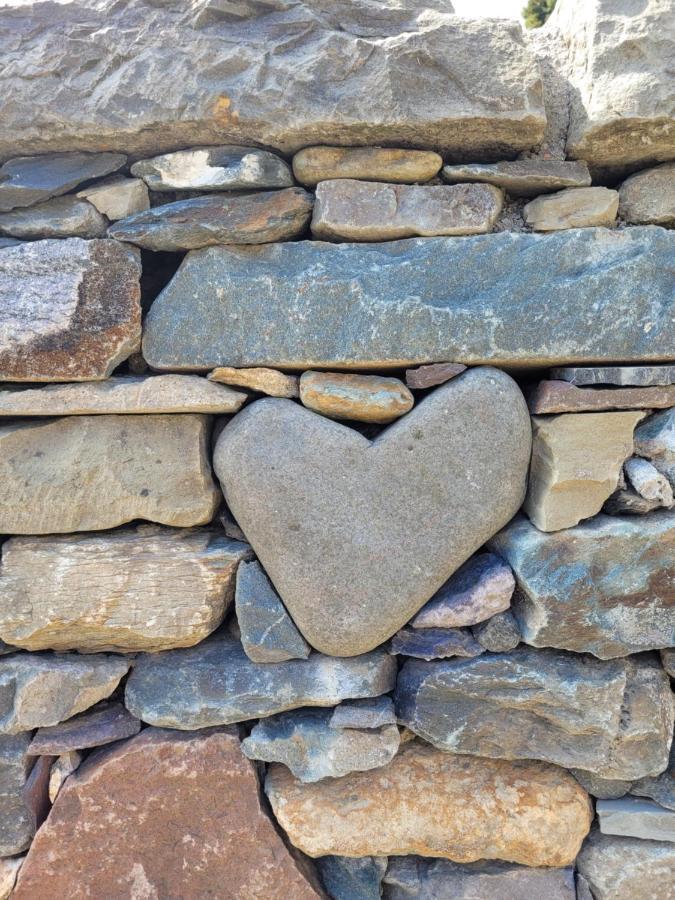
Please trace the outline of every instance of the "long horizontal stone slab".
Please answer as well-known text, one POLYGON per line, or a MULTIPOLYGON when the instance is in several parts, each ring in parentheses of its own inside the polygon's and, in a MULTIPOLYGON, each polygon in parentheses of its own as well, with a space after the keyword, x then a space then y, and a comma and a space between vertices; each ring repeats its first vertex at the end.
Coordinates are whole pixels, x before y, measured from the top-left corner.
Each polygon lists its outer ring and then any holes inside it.
POLYGON ((221 247, 192 252, 151 308, 145 322, 144 355, 152 368, 197 371, 228 365, 241 366, 366 368, 443 361, 482 364, 537 366, 608 361, 658 360, 675 355, 675 300, 670 272, 675 251, 675 232, 648 225, 621 231, 581 229, 546 235, 504 233, 467 237, 417 239, 372 245, 298 242, 256 248, 221 247))

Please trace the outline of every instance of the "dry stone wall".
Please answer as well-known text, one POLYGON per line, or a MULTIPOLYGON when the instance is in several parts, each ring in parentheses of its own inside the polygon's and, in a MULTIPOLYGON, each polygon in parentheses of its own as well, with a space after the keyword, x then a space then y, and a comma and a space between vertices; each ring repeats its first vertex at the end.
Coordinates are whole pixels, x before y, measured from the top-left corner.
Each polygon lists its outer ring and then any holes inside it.
POLYGON ((515 21, 459 19, 447 0, 285 0, 156 4, 147 0, 46 2, 2 8, 0 178, 0 898, 20 900, 259 900, 319 898, 338 900, 671 900, 675 895, 675 267, 675 10, 671 0, 560 0, 546 27, 527 37, 515 21))

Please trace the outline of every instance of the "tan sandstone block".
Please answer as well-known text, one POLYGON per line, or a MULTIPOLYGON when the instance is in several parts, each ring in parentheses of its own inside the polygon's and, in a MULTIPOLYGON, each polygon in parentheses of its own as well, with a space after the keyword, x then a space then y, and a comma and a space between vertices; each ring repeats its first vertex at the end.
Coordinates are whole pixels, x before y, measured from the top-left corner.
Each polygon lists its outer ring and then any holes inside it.
POLYGON ((293 172, 296 180, 311 187, 324 180, 346 178, 397 183, 410 183, 427 181, 437 175, 442 165, 440 154, 430 151, 370 147, 335 147, 318 146, 301 149, 293 158, 293 172))
POLYGON ((553 194, 538 197, 526 204, 523 211, 525 222, 535 230, 544 232, 595 226, 611 226, 615 224, 619 202, 619 192, 602 187, 587 187, 585 188, 569 188, 553 194))
POLYGON ((374 375, 357 375, 342 373, 305 372, 300 379, 300 398, 304 406, 330 418, 385 424, 393 421, 408 412, 414 406, 414 399, 410 391, 399 379, 374 375))
POLYGON ((291 399, 299 396, 299 383, 298 376, 287 374, 277 370, 263 367, 249 368, 237 368, 229 367, 217 367, 207 376, 209 381, 218 383, 246 388, 270 396, 291 399))

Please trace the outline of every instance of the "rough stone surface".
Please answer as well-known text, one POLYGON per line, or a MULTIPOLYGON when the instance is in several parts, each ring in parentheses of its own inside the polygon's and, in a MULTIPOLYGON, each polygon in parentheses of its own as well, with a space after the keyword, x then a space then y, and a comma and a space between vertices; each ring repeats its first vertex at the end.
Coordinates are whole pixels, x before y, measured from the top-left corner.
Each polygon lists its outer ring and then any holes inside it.
POLYGON ((220 365, 307 368, 373 368, 450 360, 467 364, 492 362, 499 365, 542 366, 580 363, 659 361, 673 354, 672 321, 675 307, 669 270, 675 250, 675 232, 648 226, 616 231, 601 229, 542 235, 504 233, 460 238, 415 239, 372 245, 293 242, 256 248, 213 248, 193 252, 151 308, 145 323, 144 355, 153 369, 208 370, 220 365), (263 335, 258 325, 261 321, 268 323, 263 335))
POLYGON ((120 703, 104 703, 80 715, 54 726, 39 728, 32 740, 28 750, 29 754, 42 756, 61 755, 76 750, 99 746, 130 737, 138 733, 141 724, 139 720, 129 714, 127 710, 120 703))
POLYGON ((594 773, 579 769, 572 768, 571 771, 574 776, 586 791, 595 798, 608 799, 614 799, 625 796, 629 792, 633 782, 632 780, 610 779, 604 778, 594 773))
POLYGON ((510 762, 454 756, 417 741, 404 745, 388 767, 313 784, 302 784, 282 765, 272 765, 268 772, 265 788, 276 817, 293 844, 312 857, 330 854, 346 856, 421 854, 470 863, 478 859, 504 859, 533 866, 568 866, 574 859, 593 818, 588 796, 568 773, 539 762, 510 762))
POLYGON ((49 787, 51 768, 55 759, 51 756, 40 756, 35 761, 23 791, 23 798, 33 822, 33 831, 37 830, 44 822, 50 810, 49 787))
POLYGON ((532 413, 545 414, 614 410, 649 409, 663 408, 675 405, 675 384, 661 386, 633 387, 607 389, 591 387, 579 387, 562 380, 540 381, 528 399, 528 404, 532 413))
POLYGON ((523 210, 524 222, 536 231, 546 232, 574 228, 580 228, 596 226, 605 226, 610 227, 615 223, 619 204, 619 192, 603 187, 587 187, 585 188, 569 188, 550 195, 538 197, 526 204, 523 210))
POLYGON ((207 455, 208 417, 200 415, 154 415, 150 416, 82 416, 0 425, 0 533, 19 534, 42 534, 107 529, 135 519, 142 518, 172 526, 192 526, 209 522, 215 513, 220 495, 212 479, 207 455), (49 494, 49 505, 44 502, 46 490, 49 494))
POLYGON ((675 163, 669 163, 637 173, 624 181, 619 190, 620 195, 619 214, 624 221, 633 224, 653 224, 668 227, 675 227, 675 163))
POLYGON ((268 368, 258 368, 238 369, 230 367, 220 367, 213 370, 208 376, 209 381, 246 388, 269 396, 290 399, 299 397, 299 380, 297 376, 288 374, 268 368))
POLYGON ((235 599, 236 615, 240 631, 242 646, 250 660, 260 663, 270 663, 293 659, 307 659, 311 649, 297 629, 259 563, 254 561, 241 563, 237 571, 235 599))
POLYGON ((397 723, 392 699, 388 695, 375 698, 367 698, 359 700, 345 701, 333 710, 330 722, 332 728, 363 729, 379 728, 383 726, 397 723))
POLYGON ((311 224, 312 233, 316 239, 335 240, 368 241, 393 240, 408 237, 421 236, 483 234, 491 231, 502 209, 503 193, 492 185, 397 185, 345 179, 321 181, 316 188, 316 198, 311 224))
POLYGON ((419 857, 394 857, 389 862, 384 882, 384 900, 471 900, 544 900, 576 900, 574 873, 573 867, 554 868, 533 868, 495 861, 459 864, 444 860, 432 860, 419 857))
POLYGON ((463 628, 446 628, 426 627, 422 629, 405 627, 394 635, 391 642, 391 653, 404 656, 416 657, 427 660, 457 656, 464 657, 474 657, 483 652, 483 647, 477 643, 469 629, 463 628))
POLYGON ((0 132, 0 155, 109 146, 140 155, 202 144, 253 143, 290 152, 315 144, 413 146, 443 150, 470 159, 503 159, 538 144, 545 122, 540 71, 516 21, 469 21, 454 16, 448 0, 386 0, 382 3, 287 2, 283 0, 221 8, 215 5, 156 7, 134 0, 119 7, 111 0, 95 4, 84 1, 70 8, 52 2, 36 13, 9 7, 0 56, 8 61, 0 81, 5 111, 0 132), (97 39, 83 47, 83 29, 97 39))
POLYGON ((298 186, 280 191, 268 191, 240 196, 208 195, 161 205, 119 221, 108 229, 109 237, 134 244, 147 250, 172 252, 190 250, 224 244, 260 244, 291 239, 300 235, 309 223, 313 202, 312 196, 298 186))
POLYGON ((0 168, 0 211, 6 211, 21 207, 28 207, 45 200, 68 192, 84 181, 104 176, 122 167, 126 160, 125 156, 113 153, 90 153, 74 152, 67 154, 49 154, 11 159, 0 168))
POLYGON ((636 796, 651 798, 663 807, 675 811, 675 741, 671 746, 671 754, 667 769, 658 776, 640 779, 632 785, 630 792, 636 796))
POLYGON ((228 637, 211 639, 194 648, 138 657, 126 688, 126 705, 133 714, 149 724, 181 729, 202 728, 211 725, 228 724, 266 716, 304 706, 334 706, 345 698, 378 696, 392 690, 396 675, 396 661, 384 652, 378 651, 345 661, 313 653, 307 660, 291 660, 278 663, 257 664, 249 660, 238 641, 228 637))
POLYGON ((316 860, 316 866, 324 886, 333 900, 380 900, 382 879, 387 868, 387 857, 373 857, 353 858, 334 856, 324 856, 316 860))
POLYGON ((610 366, 588 367, 564 367, 554 368, 551 372, 551 379, 566 381, 580 386, 597 385, 634 386, 641 387, 675 384, 675 365, 665 364, 661 365, 610 366))
POLYGON ((380 424, 388 424, 410 411, 415 403, 410 391, 399 379, 374 375, 358 375, 342 373, 306 372, 300 377, 299 386, 300 399, 304 406, 329 418, 350 420, 380 424))
POLYGON ((620 488, 611 495, 603 506, 603 511, 609 515, 643 515, 653 511, 661 506, 660 502, 656 500, 647 500, 642 497, 633 490, 620 488))
POLYGON ((442 171, 443 179, 450 183, 489 183, 502 189, 514 197, 532 197, 566 188, 575 188, 591 186, 591 177, 585 162, 577 162, 533 158, 513 161, 504 161, 492 164, 446 165, 442 171))
POLYGON ((225 730, 212 730, 190 735, 150 728, 134 738, 90 757, 64 785, 49 817, 32 846, 21 871, 14 898, 67 897, 77 900, 93 897, 131 897, 222 896, 224 884, 230 896, 269 900, 320 898, 321 892, 304 877, 301 863, 289 853, 262 807, 254 766, 240 754, 238 735, 225 730))
POLYGON ((130 667, 130 661, 118 656, 79 656, 75 654, 49 654, 18 654, 0 660, 0 734, 15 734, 37 728, 55 725, 83 711, 111 694, 130 667))
POLYGON ((646 460, 638 457, 633 457, 624 463, 624 470, 628 480, 638 494, 647 500, 657 501, 659 506, 670 508, 673 504, 673 490, 667 478, 655 468, 653 464, 646 460))
POLYGON ((199 190, 248 190, 262 188, 284 188, 293 185, 293 178, 288 164, 275 154, 249 146, 226 145, 213 147, 198 147, 162 155, 135 163, 131 168, 132 175, 142 178, 153 191, 199 190))
POLYGON ((517 519, 492 540, 491 547, 508 560, 515 573, 517 585, 512 607, 525 642, 537 647, 551 646, 605 658, 610 658, 675 644, 675 605, 673 600, 675 553, 675 513, 653 512, 646 518, 599 516, 572 529, 545 535, 524 518, 517 519))
POLYGON ((341 729, 332 727, 331 718, 333 714, 331 710, 297 710, 264 719, 254 726, 249 736, 242 743, 242 752, 251 759, 283 763, 302 782, 315 782, 327 777, 341 777, 353 771, 363 771, 384 766, 397 754, 400 741, 399 731, 395 724, 384 726, 378 729, 341 729))
POLYGON ((675 491, 675 407, 663 411, 650 417, 637 428, 635 434, 635 453, 652 461, 656 468, 667 477, 671 485, 675 491))
POLYGON ((121 176, 114 176, 96 183, 77 192, 77 197, 87 199, 103 215, 110 221, 116 221, 149 209, 150 203, 148 188, 143 179, 121 176))
POLYGON ((577 861, 577 869, 590 887, 594 900, 664 900, 672 900, 675 877, 675 843, 605 835, 594 828, 583 846, 577 861))
POLYGON ((359 433, 285 400, 264 399, 243 410, 225 427, 216 445, 214 464, 228 503, 299 630, 315 649, 336 656, 352 656, 376 647, 402 627, 449 577, 478 548, 513 516, 523 499, 529 450, 529 419, 523 398, 514 382, 504 373, 490 369, 475 369, 438 388, 405 417, 371 441, 359 433), (421 532, 418 527, 421 516, 428 525, 421 532))
POLYGON ((487 654, 471 659, 455 659, 430 662, 407 660, 399 675, 395 699, 399 721, 423 738, 446 752, 505 759, 541 759, 561 766, 582 768, 609 778, 627 780, 660 773, 666 768, 672 738, 673 714, 670 685, 661 668, 650 658, 632 658, 602 662, 578 655, 521 647, 508 654, 487 654))
POLYGON ((323 181, 335 179, 357 179, 363 181, 398 183, 411 183, 428 181, 438 174, 442 165, 442 158, 437 152, 377 147, 336 147, 317 146, 304 148, 293 156, 293 172, 297 181, 312 187, 323 181))
POLYGON ((472 627, 472 633, 479 644, 487 650, 493 652, 507 652, 513 649, 520 643, 521 635, 515 618, 510 610, 506 610, 472 627))
POLYGON ((0 214, 0 232, 18 238, 24 239, 77 237, 86 238, 104 238, 108 223, 91 202, 72 196, 54 198, 30 207, 0 214))
POLYGON ((24 387, 0 387, 0 416, 22 417, 27 416, 35 417, 69 415, 193 413, 229 414, 238 411, 246 400, 248 395, 210 382, 198 376, 167 374, 148 376, 114 376, 103 381, 71 384, 53 384, 38 388, 24 387))
POLYGON ((405 376, 407 387, 414 389, 424 389, 436 386, 445 383, 460 374, 467 369, 465 365, 453 363, 435 363, 413 369, 408 369, 405 376))
POLYGON ((0 735, 0 856, 4 857, 20 853, 28 847, 35 831, 35 825, 24 797, 24 791, 32 762, 27 755, 27 749, 30 742, 30 734, 17 734, 15 735, 0 735))
POLYGON ((10 858, 0 859, 0 900, 6 900, 10 897, 15 884, 18 873, 26 856, 18 856, 10 858))
POLYGON ((50 802, 53 804, 67 778, 79 767, 83 759, 82 754, 77 751, 70 751, 59 756, 52 765, 49 780, 48 790, 50 802))
POLYGON ((110 240, 93 241, 74 239, 28 242, 7 248, 0 255, 0 380, 21 381, 83 381, 103 379, 132 353, 139 349, 141 332, 140 263, 136 252, 110 240))
POLYGON ((604 503, 617 487, 623 463, 633 452, 633 429, 645 417, 643 412, 627 411, 560 415, 552 417, 534 416, 532 420, 533 432, 532 456, 528 489, 523 509, 541 531, 554 531, 568 528, 599 512, 604 503))
POLYGON ((668 841, 675 842, 675 812, 665 809, 652 801, 629 797, 618 799, 597 801, 596 808, 601 832, 605 834, 625 836, 657 841, 668 841))
POLYGON ((509 608, 515 585, 515 579, 508 565, 500 558, 491 553, 481 553, 470 558, 420 611, 412 620, 413 628, 448 628, 473 625, 509 608))

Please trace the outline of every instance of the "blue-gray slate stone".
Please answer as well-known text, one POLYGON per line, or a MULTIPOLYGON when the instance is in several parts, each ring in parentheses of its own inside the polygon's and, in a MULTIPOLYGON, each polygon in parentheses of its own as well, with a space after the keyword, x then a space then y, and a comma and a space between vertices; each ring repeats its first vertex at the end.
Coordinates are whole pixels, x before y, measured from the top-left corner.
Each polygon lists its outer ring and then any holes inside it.
POLYGON ((29 846, 35 831, 35 822, 23 797, 24 789, 33 760, 26 755, 31 738, 30 732, 13 735, 0 735, 0 858, 20 853, 29 846))
POLYGON ((651 840, 675 842, 675 812, 664 808, 653 801, 634 797, 624 797, 619 799, 597 800, 596 809, 601 833, 651 840))
POLYGON ((473 636, 484 649, 493 652, 506 652, 515 648, 520 642, 521 636, 516 620, 510 610, 506 610, 485 621, 477 624, 472 627, 473 636))
POLYGON ((17 238, 28 239, 44 239, 78 237, 91 239, 105 237, 108 221, 89 201, 73 196, 65 196, 54 198, 25 209, 18 209, 0 214, 0 232, 17 238))
POLYGON ((363 729, 378 728, 382 726, 397 723, 393 700, 388 696, 384 696, 345 701, 335 708, 331 717, 330 724, 332 728, 363 729))
POLYGON ((387 857, 371 857, 353 858, 328 855, 315 860, 315 864, 324 887, 333 900, 380 900, 382 879, 387 868, 387 857))
POLYGON ((429 660, 456 656, 463 657, 474 657, 484 652, 484 648, 476 641, 468 628, 425 628, 421 629, 406 627, 395 634, 392 639, 390 653, 429 660))
POLYGON ((334 244, 306 241, 257 247, 217 247, 192 252, 153 305, 145 322, 144 356, 153 369, 206 370, 221 366, 264 366, 306 369, 317 367, 369 368, 446 361, 479 364, 539 366, 596 361, 652 361, 675 355, 675 296, 672 290, 671 264, 675 251, 675 231, 652 226, 615 231, 601 228, 573 229, 550 235, 502 233, 470 237, 426 238, 375 244, 334 244))
POLYGON ((514 520, 489 542, 490 547, 508 561, 516 575, 517 588, 511 605, 524 642, 537 647, 555 647, 607 659, 675 645, 675 511, 659 511, 644 517, 599 515, 575 527, 545 534, 522 516, 514 520))

